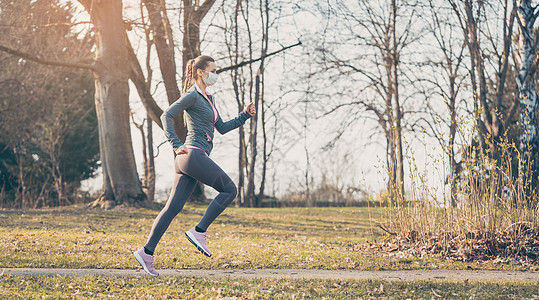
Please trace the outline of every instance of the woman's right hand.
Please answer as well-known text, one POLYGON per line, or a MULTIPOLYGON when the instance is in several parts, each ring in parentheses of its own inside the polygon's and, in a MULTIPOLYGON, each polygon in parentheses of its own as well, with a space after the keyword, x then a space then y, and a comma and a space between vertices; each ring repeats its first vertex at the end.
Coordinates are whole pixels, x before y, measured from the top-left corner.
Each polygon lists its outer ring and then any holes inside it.
POLYGON ((187 154, 188 152, 187 151, 187 147, 186 149, 185 145, 183 145, 181 146, 175 150, 176 155, 178 155, 187 154))

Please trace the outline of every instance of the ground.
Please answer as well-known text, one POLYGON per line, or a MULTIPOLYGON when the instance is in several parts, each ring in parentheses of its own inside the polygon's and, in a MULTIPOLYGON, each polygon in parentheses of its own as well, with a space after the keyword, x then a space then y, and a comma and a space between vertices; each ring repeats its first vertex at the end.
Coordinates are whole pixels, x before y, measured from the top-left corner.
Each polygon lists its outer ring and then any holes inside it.
POLYGON ((156 249, 156 268, 166 275, 156 279, 142 274, 131 253, 143 245, 157 212, 145 209, 117 208, 110 211, 84 209, 83 206, 25 211, 0 211, 0 268, 35 268, 114 269, 128 273, 109 276, 100 273, 78 274, 65 273, 58 276, 14 275, 6 270, 0 278, 0 297, 40 298, 41 296, 87 298, 106 296, 138 298, 169 296, 173 298, 280 298, 328 298, 386 297, 399 299, 492 297, 501 296, 517 299, 539 297, 537 274, 531 271, 517 264, 488 262, 456 262, 437 257, 386 257, 367 255, 358 251, 358 244, 383 238, 376 224, 382 221, 379 208, 274 208, 254 209, 229 207, 209 229, 208 244, 214 255, 210 258, 203 257, 184 237, 183 232, 195 224, 203 214, 205 206, 188 204, 173 222, 156 249), (341 275, 324 277, 316 276, 257 276, 245 277, 215 276, 215 272, 241 273, 246 269, 255 272, 297 270, 302 274, 320 274, 326 270, 340 270, 341 275), (503 276, 498 272, 483 278, 455 277, 458 272, 446 270, 499 270, 512 271, 503 276), (387 277, 345 277, 342 272, 376 271, 398 271, 387 277), (430 270, 447 273, 414 278, 412 273, 398 274, 399 270, 430 270), (520 273, 532 276, 526 280, 520 280, 515 276, 520 273), (199 276, 191 272, 207 272, 199 276))

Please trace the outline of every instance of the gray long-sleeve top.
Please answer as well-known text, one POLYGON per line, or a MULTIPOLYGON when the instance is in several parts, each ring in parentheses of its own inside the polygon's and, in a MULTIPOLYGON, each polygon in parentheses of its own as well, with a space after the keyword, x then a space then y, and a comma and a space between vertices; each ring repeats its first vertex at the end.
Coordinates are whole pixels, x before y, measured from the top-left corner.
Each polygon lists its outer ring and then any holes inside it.
POLYGON ((235 118, 226 122, 223 122, 215 106, 214 98, 210 95, 207 96, 212 102, 211 104, 202 94, 196 85, 193 85, 182 97, 168 107, 160 117, 163 125, 164 134, 175 150, 183 145, 175 133, 172 119, 182 111, 186 111, 187 135, 185 144, 195 146, 203 150, 209 155, 213 147, 214 129, 215 127, 219 133, 224 134, 244 124, 252 115, 244 111, 235 118))

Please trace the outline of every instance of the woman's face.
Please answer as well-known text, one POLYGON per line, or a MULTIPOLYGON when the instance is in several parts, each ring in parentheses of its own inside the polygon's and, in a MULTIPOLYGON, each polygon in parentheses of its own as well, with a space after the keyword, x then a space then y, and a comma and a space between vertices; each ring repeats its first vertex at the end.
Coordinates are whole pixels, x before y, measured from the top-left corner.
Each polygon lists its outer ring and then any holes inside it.
POLYGON ((209 72, 215 73, 217 70, 215 62, 210 61, 207 65, 205 69, 206 70, 198 70, 199 74, 198 73, 199 77, 207 78, 209 76, 209 72))

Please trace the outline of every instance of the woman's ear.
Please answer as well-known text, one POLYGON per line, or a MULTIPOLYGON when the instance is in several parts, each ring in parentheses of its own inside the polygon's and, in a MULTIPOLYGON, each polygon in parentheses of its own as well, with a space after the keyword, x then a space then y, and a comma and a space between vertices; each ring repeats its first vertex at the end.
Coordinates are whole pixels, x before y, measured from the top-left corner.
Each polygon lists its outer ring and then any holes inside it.
POLYGON ((200 69, 198 67, 196 71, 197 73, 197 78, 199 78, 203 77, 204 71, 200 69))

